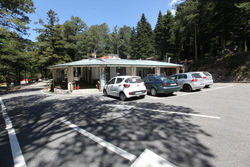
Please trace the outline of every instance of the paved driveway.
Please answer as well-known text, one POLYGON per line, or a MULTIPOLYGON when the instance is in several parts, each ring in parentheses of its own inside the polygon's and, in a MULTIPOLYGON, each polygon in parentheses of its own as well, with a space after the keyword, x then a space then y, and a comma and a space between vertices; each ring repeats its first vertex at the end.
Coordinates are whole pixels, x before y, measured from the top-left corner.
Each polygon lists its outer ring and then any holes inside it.
MULTIPOLYGON (((235 167, 250 167, 250 102, 250 84, 216 84, 211 88, 191 93, 179 92, 172 96, 162 96, 156 97, 148 96, 144 99, 135 99, 123 102, 117 99, 100 95, 83 96, 61 95, 48 95, 41 92, 43 85, 39 83, 15 92, 1 96, 2 100, 13 126, 24 159, 24 163, 28 166, 75 166, 106 167, 110 166, 129 167, 139 157, 141 153, 148 149, 177 166, 190 167, 200 166, 205 167, 220 166, 235 167)), ((13 166, 13 152, 7 131, 5 129, 6 124, 1 113, 0 118, 0 166, 13 166)))

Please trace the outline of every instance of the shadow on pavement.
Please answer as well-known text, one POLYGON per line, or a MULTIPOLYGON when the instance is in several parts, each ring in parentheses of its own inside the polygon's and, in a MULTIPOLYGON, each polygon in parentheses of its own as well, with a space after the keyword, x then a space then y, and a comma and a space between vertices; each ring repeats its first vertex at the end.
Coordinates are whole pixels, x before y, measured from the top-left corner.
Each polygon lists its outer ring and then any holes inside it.
POLYGON ((185 115, 168 114, 151 111, 148 109, 154 109, 179 112, 192 113, 196 113, 190 108, 186 108, 181 106, 167 105, 160 103, 132 102, 134 101, 123 102, 113 99, 104 99, 100 96, 86 97, 77 97, 65 100, 61 99, 54 99, 46 100, 47 97, 42 95, 32 95, 12 98, 4 101, 15 128, 23 152, 28 166, 90 166, 107 167, 111 166, 128 167, 131 163, 127 160, 104 148, 82 135, 74 131, 58 120, 63 117, 73 123, 93 134, 137 156, 138 156, 147 148, 153 151, 157 154, 178 165, 184 167, 212 167, 210 160, 215 158, 209 149, 199 141, 198 136, 212 137, 211 135, 202 130, 199 126, 192 123, 189 116, 185 115), (136 106, 131 109, 126 108, 127 105, 136 106))

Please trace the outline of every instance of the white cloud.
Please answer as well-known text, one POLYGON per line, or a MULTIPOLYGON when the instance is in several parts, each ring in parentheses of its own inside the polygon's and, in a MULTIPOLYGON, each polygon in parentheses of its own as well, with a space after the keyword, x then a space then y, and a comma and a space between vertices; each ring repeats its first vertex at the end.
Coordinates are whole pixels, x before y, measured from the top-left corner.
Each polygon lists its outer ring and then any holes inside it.
POLYGON ((172 7, 171 12, 174 17, 176 13, 176 5, 184 1, 185 0, 170 0, 172 1, 168 4, 172 7))
POLYGON ((182 2, 184 0, 171 0, 170 5, 173 7, 178 4, 182 2))
POLYGON ((171 12, 171 13, 174 17, 176 13, 176 9, 172 9, 171 12))
POLYGON ((171 0, 170 5, 172 6, 176 4, 178 0, 171 0))

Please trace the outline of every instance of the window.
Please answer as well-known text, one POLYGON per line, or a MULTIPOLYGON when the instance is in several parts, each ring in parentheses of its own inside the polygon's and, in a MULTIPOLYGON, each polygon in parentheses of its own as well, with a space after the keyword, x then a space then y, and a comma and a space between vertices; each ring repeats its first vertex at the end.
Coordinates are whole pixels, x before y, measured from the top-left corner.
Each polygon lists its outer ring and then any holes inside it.
POLYGON ((153 82, 154 80, 154 78, 153 77, 149 77, 148 80, 149 82, 153 82))
POLYGON ((198 73, 194 73, 193 75, 192 73, 192 78, 202 78, 200 74, 198 73))
POLYGON ((117 84, 121 83, 122 82, 124 78, 117 78, 116 83, 117 84))
POLYGON ((208 72, 203 72, 206 76, 210 76, 212 75, 208 72))
POLYGON ((178 74, 178 79, 187 79, 187 75, 185 74, 180 74, 179 76, 178 74))
POLYGON ((111 79, 108 83, 109 84, 114 84, 115 83, 115 79, 117 78, 115 78, 111 79))
POLYGON ((133 78, 128 78, 124 81, 127 83, 140 83, 144 81, 139 77, 131 77, 133 78))
POLYGON ((177 75, 173 75, 169 77, 172 79, 173 80, 177 79, 177 75))

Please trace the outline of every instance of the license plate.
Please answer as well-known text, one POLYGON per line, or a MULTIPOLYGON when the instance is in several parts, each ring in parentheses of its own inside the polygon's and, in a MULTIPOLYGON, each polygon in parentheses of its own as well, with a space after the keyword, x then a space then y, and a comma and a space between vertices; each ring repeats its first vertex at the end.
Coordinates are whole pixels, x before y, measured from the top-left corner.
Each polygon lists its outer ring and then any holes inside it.
POLYGON ((174 83, 170 84, 170 86, 177 86, 175 85, 177 84, 174 83))
POLYGON ((144 93, 142 92, 144 91, 138 91, 140 92, 135 92, 135 95, 140 94, 144 93))

